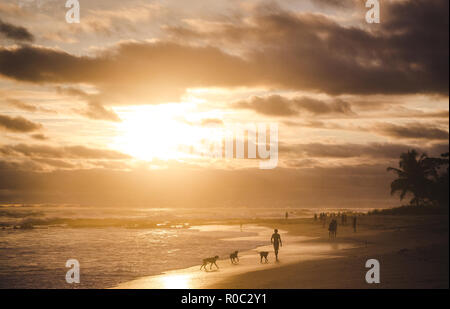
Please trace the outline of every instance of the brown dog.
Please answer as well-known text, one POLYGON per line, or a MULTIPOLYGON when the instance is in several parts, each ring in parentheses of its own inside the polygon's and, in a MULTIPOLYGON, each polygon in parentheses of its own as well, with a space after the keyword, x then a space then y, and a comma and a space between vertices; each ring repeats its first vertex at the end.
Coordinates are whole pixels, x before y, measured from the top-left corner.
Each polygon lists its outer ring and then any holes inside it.
POLYGON ((265 259, 265 263, 268 263, 268 256, 269 252, 265 251, 261 252, 259 252, 260 256, 260 263, 264 262, 263 261, 263 257, 265 259))
POLYGON ((230 254, 230 260, 232 264, 235 264, 239 262, 238 253, 238 251, 234 251, 236 252, 230 254))
POLYGON ((204 267, 206 271, 206 268, 209 263, 210 265, 210 270, 212 269, 213 263, 219 270, 218 264, 217 266, 216 262, 219 258, 219 256, 216 256, 214 257, 203 259, 203 263, 200 268, 200 270, 204 267))

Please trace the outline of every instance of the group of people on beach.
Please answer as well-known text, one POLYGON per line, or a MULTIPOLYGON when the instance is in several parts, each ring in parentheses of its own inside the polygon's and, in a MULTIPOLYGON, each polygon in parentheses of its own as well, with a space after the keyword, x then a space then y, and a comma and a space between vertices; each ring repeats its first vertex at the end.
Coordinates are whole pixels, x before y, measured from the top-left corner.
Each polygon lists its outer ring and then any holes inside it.
MULTIPOLYGON (((329 234, 329 238, 332 239, 336 238, 337 232, 338 223, 336 219, 336 214, 331 212, 330 216, 331 220, 329 223, 328 228, 329 234)), ((322 223, 324 228, 326 226, 328 214, 323 212, 318 215, 314 213, 314 220, 316 221, 319 219, 322 223)), ((337 216, 341 218, 341 224, 346 227, 348 217, 346 213, 338 213, 337 216)), ((357 222, 357 217, 353 215, 352 221, 352 225, 354 232, 356 232, 357 222)))
MULTIPOLYGON (((341 217, 341 225, 347 225, 347 220, 348 218, 346 213, 337 213, 337 217, 335 213, 328 214, 323 212, 318 215, 314 213, 314 221, 320 220, 323 224, 324 228, 327 222, 327 218, 330 217, 331 219, 328 226, 329 236, 330 239, 335 239, 337 235, 338 222, 336 218, 341 217)), ((279 248, 282 247, 282 242, 280 234, 278 233, 278 229, 274 229, 274 233, 272 235, 270 240, 274 250, 276 260, 278 263, 278 258, 279 248)), ((204 259, 201 268, 201 270, 204 266, 206 271, 206 265, 209 264, 214 265, 218 268, 216 261, 220 257, 216 256, 212 258, 204 259)), ((231 260, 233 264, 239 261, 238 254, 238 250, 229 255, 231 260)), ((261 261, 262 262, 264 257, 266 262, 267 262, 268 251, 262 251, 264 252, 259 252, 261 261)), ((357 220, 356 214, 352 219, 352 225, 354 232, 356 232, 357 220)), ((285 214, 285 219, 288 220, 288 211, 285 214)), ((241 222, 240 226, 240 230, 243 231, 243 225, 241 222)))

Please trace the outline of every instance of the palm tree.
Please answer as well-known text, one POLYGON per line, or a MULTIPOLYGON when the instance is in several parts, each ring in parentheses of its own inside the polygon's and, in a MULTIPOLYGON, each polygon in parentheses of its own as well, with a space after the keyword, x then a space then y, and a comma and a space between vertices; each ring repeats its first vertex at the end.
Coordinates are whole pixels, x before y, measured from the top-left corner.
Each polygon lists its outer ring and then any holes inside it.
POLYGON ((400 192, 400 201, 409 193, 413 194, 413 198, 410 203, 418 205, 430 199, 433 183, 432 179, 438 177, 435 165, 431 159, 425 154, 420 155, 416 150, 411 150, 400 155, 399 168, 389 167, 388 166, 387 171, 391 171, 397 174, 398 178, 391 183, 391 195, 395 194, 396 192, 400 192))
POLYGON ((434 189, 432 193, 435 200, 438 205, 445 206, 449 206, 449 152, 442 154, 440 158, 433 158, 433 164, 435 164, 436 168, 439 173, 436 179, 434 179, 435 184, 433 189, 434 189))

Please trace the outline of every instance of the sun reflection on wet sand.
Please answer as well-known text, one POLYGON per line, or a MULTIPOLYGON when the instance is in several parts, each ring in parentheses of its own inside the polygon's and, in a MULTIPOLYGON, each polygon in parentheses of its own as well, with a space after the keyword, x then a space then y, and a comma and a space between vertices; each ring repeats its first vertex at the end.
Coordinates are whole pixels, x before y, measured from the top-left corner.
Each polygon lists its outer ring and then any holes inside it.
POLYGON ((190 288, 190 275, 169 275, 167 276, 163 276, 161 279, 162 283, 162 287, 166 289, 186 289, 190 288))

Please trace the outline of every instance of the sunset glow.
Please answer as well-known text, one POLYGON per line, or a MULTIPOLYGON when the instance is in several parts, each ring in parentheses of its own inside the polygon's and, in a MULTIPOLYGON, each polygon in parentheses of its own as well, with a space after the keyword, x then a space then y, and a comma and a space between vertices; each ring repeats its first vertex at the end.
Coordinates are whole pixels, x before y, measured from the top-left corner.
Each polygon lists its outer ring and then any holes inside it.
MULTIPOLYGON (((384 186, 391 178, 385 171, 387 166, 395 163, 402 152, 413 148, 435 156, 448 151, 448 49, 444 44, 448 39, 439 22, 429 26, 428 32, 435 35, 424 37, 413 17, 416 6, 408 6, 408 1, 389 1, 382 9, 386 12, 380 23, 367 23, 365 6, 352 0, 341 6, 335 1, 275 1, 257 0, 243 3, 221 0, 206 5, 200 0, 189 1, 189 5, 178 1, 107 1, 85 1, 81 6, 80 22, 66 22, 66 7, 53 5, 54 0, 24 2, 19 6, 15 0, 4 0, 0 6, 0 128, 0 165, 13 174, 7 179, 24 177, 16 172, 31 174, 36 182, 47 173, 100 173, 107 179, 126 179, 117 174, 135 172, 158 181, 157 170, 175 175, 186 172, 203 175, 199 182, 210 182, 204 173, 219 174, 237 184, 245 173, 255 183, 263 184, 270 178, 290 203, 305 205, 318 204, 375 206, 381 203, 396 203, 384 186), (261 175, 259 161, 248 156, 246 143, 244 158, 234 159, 214 155, 215 145, 223 145, 225 139, 238 125, 271 124, 278 125, 278 158, 274 169, 261 175), (351 169, 351 174, 371 181, 366 188, 354 187, 346 176, 351 169), (277 179, 292 179, 284 186, 277 179), (324 187, 331 191, 326 194, 320 193, 324 187), (404 12, 398 17, 388 12, 404 12), (334 195, 333 203, 326 199, 334 195)), ((440 1, 434 0, 420 16, 437 16, 433 19, 445 23, 440 1)), ((17 197, 14 187, 5 186, 7 202, 34 201, 33 197, 17 197)), ((246 185, 239 185, 232 198, 237 202, 249 194, 246 185)), ((45 201, 59 195, 50 187, 39 193, 45 201)), ((129 203, 126 190, 111 189, 122 194, 122 203, 129 203)), ((262 185, 252 191, 255 196, 268 190, 262 185)), ((273 195, 267 203, 276 203, 279 199, 273 195)), ((247 132, 239 140, 249 142, 247 132)), ((168 184, 167 191, 179 189, 168 184)))
MULTIPOLYGON (((449 289, 449 0, 0 0, 0 289, 22 289, 86 289, 183 289, 140 293, 118 292, 128 300, 99 296, 103 308, 109 298, 117 305, 137 303, 140 295, 150 307, 161 302, 166 307, 192 305, 214 308, 247 304, 292 307, 325 300, 325 306, 365 304, 375 298, 358 289, 449 289), (340 289, 330 297, 310 293, 310 289, 340 289), (352 299, 355 288, 362 301, 352 299)), ((39 292, 27 297, 7 291, 13 305, 43 295, 43 302, 54 298, 39 292)), ((375 297, 383 307, 388 303, 384 297, 375 297)))

